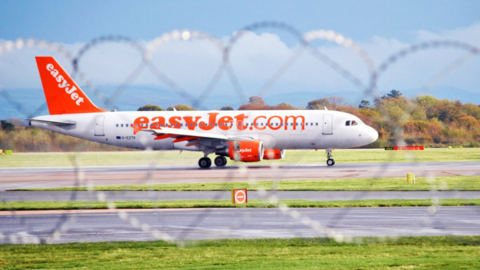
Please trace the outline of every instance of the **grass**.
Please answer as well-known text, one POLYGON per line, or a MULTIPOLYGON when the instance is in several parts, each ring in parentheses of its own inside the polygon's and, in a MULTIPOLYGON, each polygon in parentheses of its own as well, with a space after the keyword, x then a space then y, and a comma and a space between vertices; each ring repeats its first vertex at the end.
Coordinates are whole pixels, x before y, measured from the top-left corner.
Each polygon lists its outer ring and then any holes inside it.
MULTIPOLYGON (((70 167, 76 164, 80 166, 122 166, 149 165, 153 163, 159 166, 175 165, 184 166, 196 166, 198 160, 202 155, 197 152, 191 152, 185 151, 180 154, 178 151, 127 151, 123 152, 102 152, 62 153, 30 153, 16 154, 9 156, 0 156, 0 168, 27 167, 70 167)), ((387 151, 378 149, 334 150, 334 156, 337 162, 344 163, 360 163, 405 162, 409 161, 428 162, 480 161, 480 148, 464 148, 462 149, 427 149, 423 151, 387 151)), ((285 159, 281 160, 267 161, 263 161, 259 164, 265 165, 272 164, 301 164, 324 163, 326 160, 325 151, 301 150, 288 150, 285 159)), ((233 161, 229 161, 229 164, 237 164, 233 161)))
POLYGON ((80 269, 250 269, 414 269, 480 269, 480 236, 438 236, 434 237, 401 237, 397 239, 365 238, 356 238, 351 243, 339 243, 326 238, 263 239, 245 240, 237 239, 206 241, 193 241, 188 243, 187 247, 181 247, 161 241, 147 242, 75 243, 67 244, 37 245, 30 244, 18 245, 0 244, 0 267, 6 269, 63 269, 67 268, 80 269))
MULTIPOLYGON (((109 205, 119 209, 140 209, 163 208, 276 208, 275 204, 258 200, 249 200, 248 204, 234 204, 229 200, 175 200, 173 201, 127 201, 103 202, 75 201, 27 201, 5 202, 0 205, 0 211, 17 210, 60 210, 83 209, 108 209, 109 205)), ((327 208, 350 207, 407 207, 432 206, 432 199, 404 199, 386 200, 362 200, 340 201, 321 201, 299 200, 283 200, 279 202, 293 208, 327 208)), ((480 206, 480 199, 443 199, 438 201, 440 206, 480 206)))
MULTIPOLYGON (((275 182, 271 181, 243 182, 222 182, 200 183, 164 184, 140 185, 123 185, 97 186, 91 187, 95 190, 100 191, 122 191, 126 190, 139 191, 155 190, 156 191, 225 191, 246 188, 249 190, 257 190, 260 188, 268 190, 291 191, 415 191, 442 190, 454 190, 471 191, 480 190, 480 176, 450 176, 446 177, 437 177, 430 183, 428 179, 421 177, 416 177, 416 184, 407 183, 406 178, 381 178, 351 179, 329 179, 307 180, 284 180, 275 182)), ((14 190, 37 191, 86 191, 88 187, 61 187, 59 188, 46 188, 16 189, 14 190)))

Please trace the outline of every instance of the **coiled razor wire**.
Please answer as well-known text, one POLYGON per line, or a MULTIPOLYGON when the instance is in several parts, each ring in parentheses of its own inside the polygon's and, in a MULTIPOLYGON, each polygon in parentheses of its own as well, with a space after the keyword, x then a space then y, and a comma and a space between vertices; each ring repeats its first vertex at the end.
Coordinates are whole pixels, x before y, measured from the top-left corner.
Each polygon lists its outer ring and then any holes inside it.
MULTIPOLYGON (((235 63, 230 62, 230 55, 237 43, 247 33, 271 28, 286 32, 297 40, 299 46, 286 62, 274 72, 258 92, 260 96, 264 96, 295 63, 301 55, 307 52, 361 91, 360 99, 375 98, 379 79, 389 68, 400 60, 418 52, 441 48, 451 48, 466 51, 465 55, 457 59, 443 69, 425 84, 422 91, 426 91, 473 57, 479 55, 480 48, 458 41, 431 41, 411 46, 391 55, 377 67, 366 52, 351 39, 333 31, 319 29, 303 34, 292 26, 284 23, 267 21, 249 25, 234 34, 228 42, 224 43, 208 34, 197 31, 177 30, 161 35, 145 45, 126 37, 118 36, 103 36, 86 43, 79 51, 76 56, 57 43, 34 39, 9 41, 0 44, 0 57, 15 50, 30 48, 48 49, 65 57, 73 66, 72 78, 78 77, 106 107, 117 108, 115 102, 142 72, 149 71, 164 85, 178 94, 187 102, 198 108, 203 108, 202 104, 209 96, 225 72, 240 101, 245 103, 247 99, 239 79, 234 70, 235 63), (214 74, 197 99, 156 66, 152 61, 152 56, 158 48, 169 42, 185 42, 194 39, 205 40, 218 49, 221 60, 214 74), (120 43, 132 47, 138 52, 141 59, 134 71, 122 81, 119 87, 109 96, 105 96, 88 78, 86 73, 81 70, 81 60, 89 52, 107 43, 120 43), (371 79, 365 83, 339 64, 309 43, 318 39, 331 42, 351 50, 363 61, 371 79)), ((224 182, 225 186, 236 176, 244 176, 265 204, 273 205, 282 213, 298 223, 339 242, 350 241, 361 241, 361 239, 342 234, 332 229, 350 212, 348 208, 340 209, 332 220, 323 222, 316 221, 279 200, 275 193, 277 185, 282 179, 282 174, 277 163, 265 166, 275 177, 270 191, 265 189, 247 165, 241 164, 235 169, 230 169, 224 182)), ((105 192, 95 190, 95 183, 86 177, 77 153, 70 163, 75 172, 74 187, 86 186, 88 192, 100 202, 106 203, 109 209, 117 214, 120 219, 129 223, 132 227, 150 235, 154 238, 184 246, 190 230, 209 216, 215 209, 207 209, 200 214, 176 237, 157 228, 152 224, 144 223, 124 210, 118 209, 114 202, 109 201, 105 192)), ((74 223, 77 211, 65 210, 52 225, 52 229, 44 237, 31 234, 21 234, 0 232, 0 241, 15 243, 51 243, 59 240, 69 229, 69 223, 74 223)), ((430 226, 439 206, 439 200, 436 192, 441 185, 427 169, 426 165, 417 161, 413 153, 407 153, 407 158, 418 165, 420 172, 426 175, 427 181, 431 184, 432 202, 424 219, 419 221, 419 226, 430 226)), ((161 153, 156 153, 143 142, 146 149, 152 157, 145 174, 138 177, 137 183, 149 185, 148 198, 154 202, 159 199, 158 194, 153 192, 152 177, 160 162, 161 153)), ((29 118, 34 117, 46 109, 46 103, 33 110, 22 106, 21 101, 15 99, 2 87, 0 81, 0 95, 21 114, 29 118)), ((232 232, 251 221, 248 215, 220 231, 213 231, 211 238, 219 238, 229 237, 232 232)), ((16 218, 19 224, 31 232, 35 230, 28 222, 27 218, 17 214, 14 209, 10 209, 11 214, 16 218)), ((395 131, 398 145, 406 145, 401 126, 396 126, 395 131)), ((387 162, 381 165, 382 169, 375 173, 374 178, 381 178, 391 165, 387 162)), ((364 191, 355 196, 354 200, 361 200, 370 191, 364 191)), ((76 201, 78 192, 71 192, 70 201, 76 201)), ((409 110, 414 110, 417 105, 409 101, 409 110)), ((385 116, 389 123, 393 123, 393 119, 386 112, 385 116)), ((210 199, 215 200, 220 199, 220 194, 210 199)), ((4 204, 8 209, 8 203, 2 198, 4 204)), ((388 161, 394 160, 393 152, 388 161)), ((298 163, 302 163, 305 159, 299 158, 298 163)), ((163 217, 159 215, 160 224, 163 217)), ((392 234, 391 238, 398 237, 392 234)))

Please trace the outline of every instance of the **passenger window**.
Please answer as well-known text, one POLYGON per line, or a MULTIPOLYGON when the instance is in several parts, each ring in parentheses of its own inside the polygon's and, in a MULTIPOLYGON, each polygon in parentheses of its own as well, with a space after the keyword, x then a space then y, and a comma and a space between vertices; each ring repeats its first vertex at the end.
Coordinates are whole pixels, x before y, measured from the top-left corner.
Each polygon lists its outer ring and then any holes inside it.
POLYGON ((348 121, 350 120, 346 121, 346 126, 350 126, 350 121, 348 121))
POLYGON ((308 123, 306 123, 306 126, 308 126, 308 123))
POLYGON ((354 120, 352 120, 352 126, 358 125, 358 123, 354 120))

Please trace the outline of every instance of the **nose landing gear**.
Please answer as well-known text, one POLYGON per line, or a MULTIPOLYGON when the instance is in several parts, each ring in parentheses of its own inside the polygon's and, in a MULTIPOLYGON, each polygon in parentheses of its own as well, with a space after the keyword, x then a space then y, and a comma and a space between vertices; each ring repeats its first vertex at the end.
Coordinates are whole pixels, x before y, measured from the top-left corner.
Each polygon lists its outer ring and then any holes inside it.
POLYGON ((326 149, 327 158, 327 162, 326 162, 328 166, 333 166, 335 164, 335 160, 333 158, 332 152, 333 150, 329 148, 330 149, 326 149))

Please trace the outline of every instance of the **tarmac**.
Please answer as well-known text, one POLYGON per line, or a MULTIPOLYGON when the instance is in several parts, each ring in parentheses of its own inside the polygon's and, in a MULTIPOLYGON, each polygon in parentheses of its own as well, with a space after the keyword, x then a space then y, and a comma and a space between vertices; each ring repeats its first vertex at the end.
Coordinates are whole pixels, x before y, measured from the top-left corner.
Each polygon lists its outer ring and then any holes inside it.
POLYGON ((377 178, 406 177, 406 173, 415 173, 416 177, 433 176, 447 176, 480 175, 480 162, 426 162, 420 163, 339 163, 329 168, 326 164, 292 165, 283 165, 274 167, 257 165, 239 166, 229 166, 221 168, 201 169, 195 166, 175 166, 155 167, 139 166, 83 167, 79 168, 71 167, 43 168, 0 168, 0 190, 28 188, 38 188, 71 187, 81 185, 85 185, 87 180, 92 185, 121 185, 175 183, 195 183, 256 180, 258 181, 293 180, 356 178, 377 178))
POLYGON ((156 230, 175 240, 238 238, 279 238, 335 236, 337 240, 358 236, 372 236, 389 237, 419 235, 480 235, 480 207, 442 207, 438 208, 426 207, 384 207, 382 208, 311 208, 295 209, 291 212, 283 213, 281 209, 238 208, 224 209, 187 209, 99 210, 47 211, 18 211, 14 213, 3 212, 0 216, 0 230, 5 236, 0 242, 16 242, 22 238, 27 241, 33 241, 37 237, 48 243, 75 242, 128 241, 142 241, 159 239, 149 231, 156 230), (305 225, 307 217, 315 229, 305 225), (53 237, 60 226, 64 231, 53 237), (141 224, 148 224, 147 228, 141 224))

